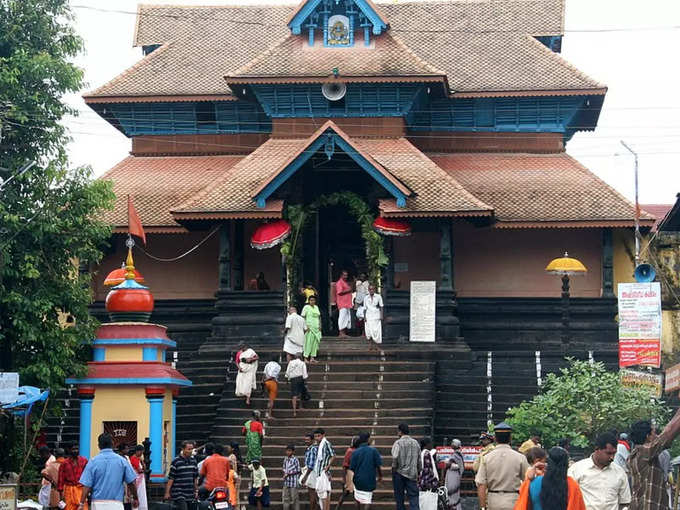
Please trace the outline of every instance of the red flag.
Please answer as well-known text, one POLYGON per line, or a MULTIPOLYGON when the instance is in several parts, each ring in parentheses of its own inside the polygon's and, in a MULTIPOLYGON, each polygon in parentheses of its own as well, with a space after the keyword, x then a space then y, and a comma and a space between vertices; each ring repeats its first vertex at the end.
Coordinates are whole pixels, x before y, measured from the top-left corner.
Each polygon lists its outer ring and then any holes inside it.
POLYGON ((142 226, 141 220, 134 207, 131 196, 128 194, 128 228, 129 234, 133 235, 141 239, 142 242, 145 246, 146 242, 145 233, 142 226))

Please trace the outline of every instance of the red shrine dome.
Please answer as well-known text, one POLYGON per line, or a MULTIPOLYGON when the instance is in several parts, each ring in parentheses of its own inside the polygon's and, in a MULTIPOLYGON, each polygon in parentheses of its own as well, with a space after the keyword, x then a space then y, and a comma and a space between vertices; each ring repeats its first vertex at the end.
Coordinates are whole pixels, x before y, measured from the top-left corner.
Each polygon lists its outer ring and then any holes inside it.
POLYGON ((136 276, 131 251, 129 251, 126 263, 126 267, 125 280, 121 283, 112 288, 106 298, 106 309, 112 321, 119 322, 131 321, 136 322, 148 322, 154 307, 154 299, 152 294, 147 287, 140 284, 136 281, 136 276))

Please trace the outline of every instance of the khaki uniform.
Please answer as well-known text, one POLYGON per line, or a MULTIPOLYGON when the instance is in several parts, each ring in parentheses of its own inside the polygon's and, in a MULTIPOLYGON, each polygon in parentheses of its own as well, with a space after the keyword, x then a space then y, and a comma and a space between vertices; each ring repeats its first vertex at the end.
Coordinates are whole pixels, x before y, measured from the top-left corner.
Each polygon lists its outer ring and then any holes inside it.
POLYGON ((528 467, 528 462, 525 456, 515 451, 508 444, 500 444, 484 456, 475 479, 477 485, 483 484, 487 486, 487 510, 512 510, 517 499, 520 486, 524 479, 528 467))
POLYGON ((478 457, 474 460, 473 465, 473 470, 475 474, 479 471, 480 463, 483 457, 495 448, 495 445, 492 443, 484 447, 483 448, 480 453, 478 457))

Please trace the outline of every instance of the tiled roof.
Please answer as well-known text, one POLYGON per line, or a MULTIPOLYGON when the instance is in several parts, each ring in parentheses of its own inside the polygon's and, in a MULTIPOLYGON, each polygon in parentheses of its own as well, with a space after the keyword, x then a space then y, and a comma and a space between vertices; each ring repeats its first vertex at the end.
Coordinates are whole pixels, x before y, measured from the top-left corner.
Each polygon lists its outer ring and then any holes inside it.
POLYGON ((445 73, 424 61, 416 55, 397 37, 390 34, 375 39, 373 47, 367 47, 360 43, 350 48, 333 48, 325 47, 318 42, 310 48, 307 37, 288 36, 264 52, 241 68, 230 74, 228 78, 274 77, 331 77, 333 67, 338 68, 341 77, 412 76, 437 75, 444 78, 445 73))
POLYGON ((655 218, 655 222, 653 228, 652 226, 652 231, 656 231, 660 222, 665 218, 669 211, 673 208, 674 204, 641 204, 640 207, 641 209, 655 218))
POLYGON ((207 185, 226 174, 243 156, 145 157, 128 156, 100 178, 112 180, 117 199, 113 210, 106 212, 104 217, 107 222, 115 227, 127 227, 127 195, 132 194, 135 206, 144 227, 147 231, 160 230, 171 228, 181 228, 171 216, 170 210, 198 192, 207 185))
MULTIPOLYGON (((384 167, 392 176, 405 185, 414 193, 408 198, 406 207, 398 210, 403 214, 411 213, 432 214, 436 213, 478 215, 492 215, 492 209, 470 194, 422 153, 405 138, 373 140, 350 138, 351 145, 384 167)), ((270 139, 248 156, 235 165, 231 172, 204 189, 173 210, 173 213, 188 217, 192 214, 203 217, 208 213, 259 212, 253 197, 262 186, 280 172, 282 168, 290 162, 292 157, 304 150, 318 133, 311 137, 306 139, 270 139)))
MULTIPOLYGON (((579 224, 599 222, 603 224, 622 222, 631 225, 634 215, 634 205, 566 153, 540 155, 527 154, 462 153, 431 155, 432 160, 453 177, 468 191, 494 208, 496 219, 502 222, 516 222, 538 226, 543 223, 555 222, 579 224)), ((650 226, 654 220, 652 216, 643 212, 642 217, 643 224, 650 226)))
MULTIPOLYGON (((388 3, 378 5, 390 24, 390 33, 398 38, 425 63, 446 73, 451 90, 458 93, 516 93, 524 91, 560 91, 589 90, 602 93, 603 85, 591 79, 534 39, 532 35, 560 35, 563 31, 564 0, 455 0, 451 1, 388 3)), ((293 11, 291 6, 244 6, 196 7, 140 6, 134 43, 138 45, 163 44, 160 48, 144 58, 129 70, 86 96, 217 95, 231 93, 223 78, 243 67, 289 34, 286 20, 293 11)), ((289 63, 306 57, 286 54, 284 49, 295 49, 289 42, 275 47, 282 62, 289 63)), ((337 58, 330 58, 325 65, 330 69, 351 64, 361 71, 359 63, 352 62, 339 65, 337 58)), ((375 60, 362 71, 376 73, 375 60)), ((286 63, 278 72, 283 76, 292 71, 286 63)), ((266 72, 275 72, 269 66, 273 61, 267 59, 266 72)), ((388 66, 399 66, 397 61, 388 66)), ((338 59, 344 54, 337 51, 338 59)))

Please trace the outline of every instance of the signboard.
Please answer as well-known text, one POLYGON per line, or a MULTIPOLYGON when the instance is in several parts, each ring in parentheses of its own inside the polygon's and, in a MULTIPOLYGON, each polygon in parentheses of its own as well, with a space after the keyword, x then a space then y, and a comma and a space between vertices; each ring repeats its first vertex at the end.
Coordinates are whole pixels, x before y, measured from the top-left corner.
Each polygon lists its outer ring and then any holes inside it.
POLYGON ((138 445, 137 436, 137 421, 105 421, 103 424, 104 432, 110 435, 113 439, 114 449, 117 449, 122 443, 129 447, 138 445))
POLYGON ((436 454, 437 466, 441 469, 445 468, 448 462, 452 457, 454 453, 454 449, 449 446, 437 446, 436 449, 436 454))
POLYGON ((474 461, 478 458, 482 451, 483 447, 481 446, 462 446, 461 453, 463 454, 465 465, 465 470, 472 470, 474 461))
POLYGON ((640 365, 659 367, 661 354, 661 326, 662 322, 661 307, 661 291, 659 282, 649 283, 622 283, 618 285, 619 344, 619 366, 624 367, 640 365))
POLYGON ((680 390, 680 364, 676 364, 666 370, 665 375, 665 391, 668 393, 675 391, 680 390))
POLYGON ((436 281, 411 281, 410 286, 410 342, 435 342, 435 324, 436 302, 436 281))
POLYGON ((663 382, 663 376, 660 374, 655 374, 647 372, 625 369, 620 369, 620 375, 622 384, 627 387, 647 389, 652 397, 660 398, 662 396, 663 382))
POLYGON ((0 404, 7 404, 16 402, 18 399, 19 373, 4 372, 0 372, 0 404))
POLYGON ((0 485, 0 510, 16 510, 17 489, 15 485, 0 485))

